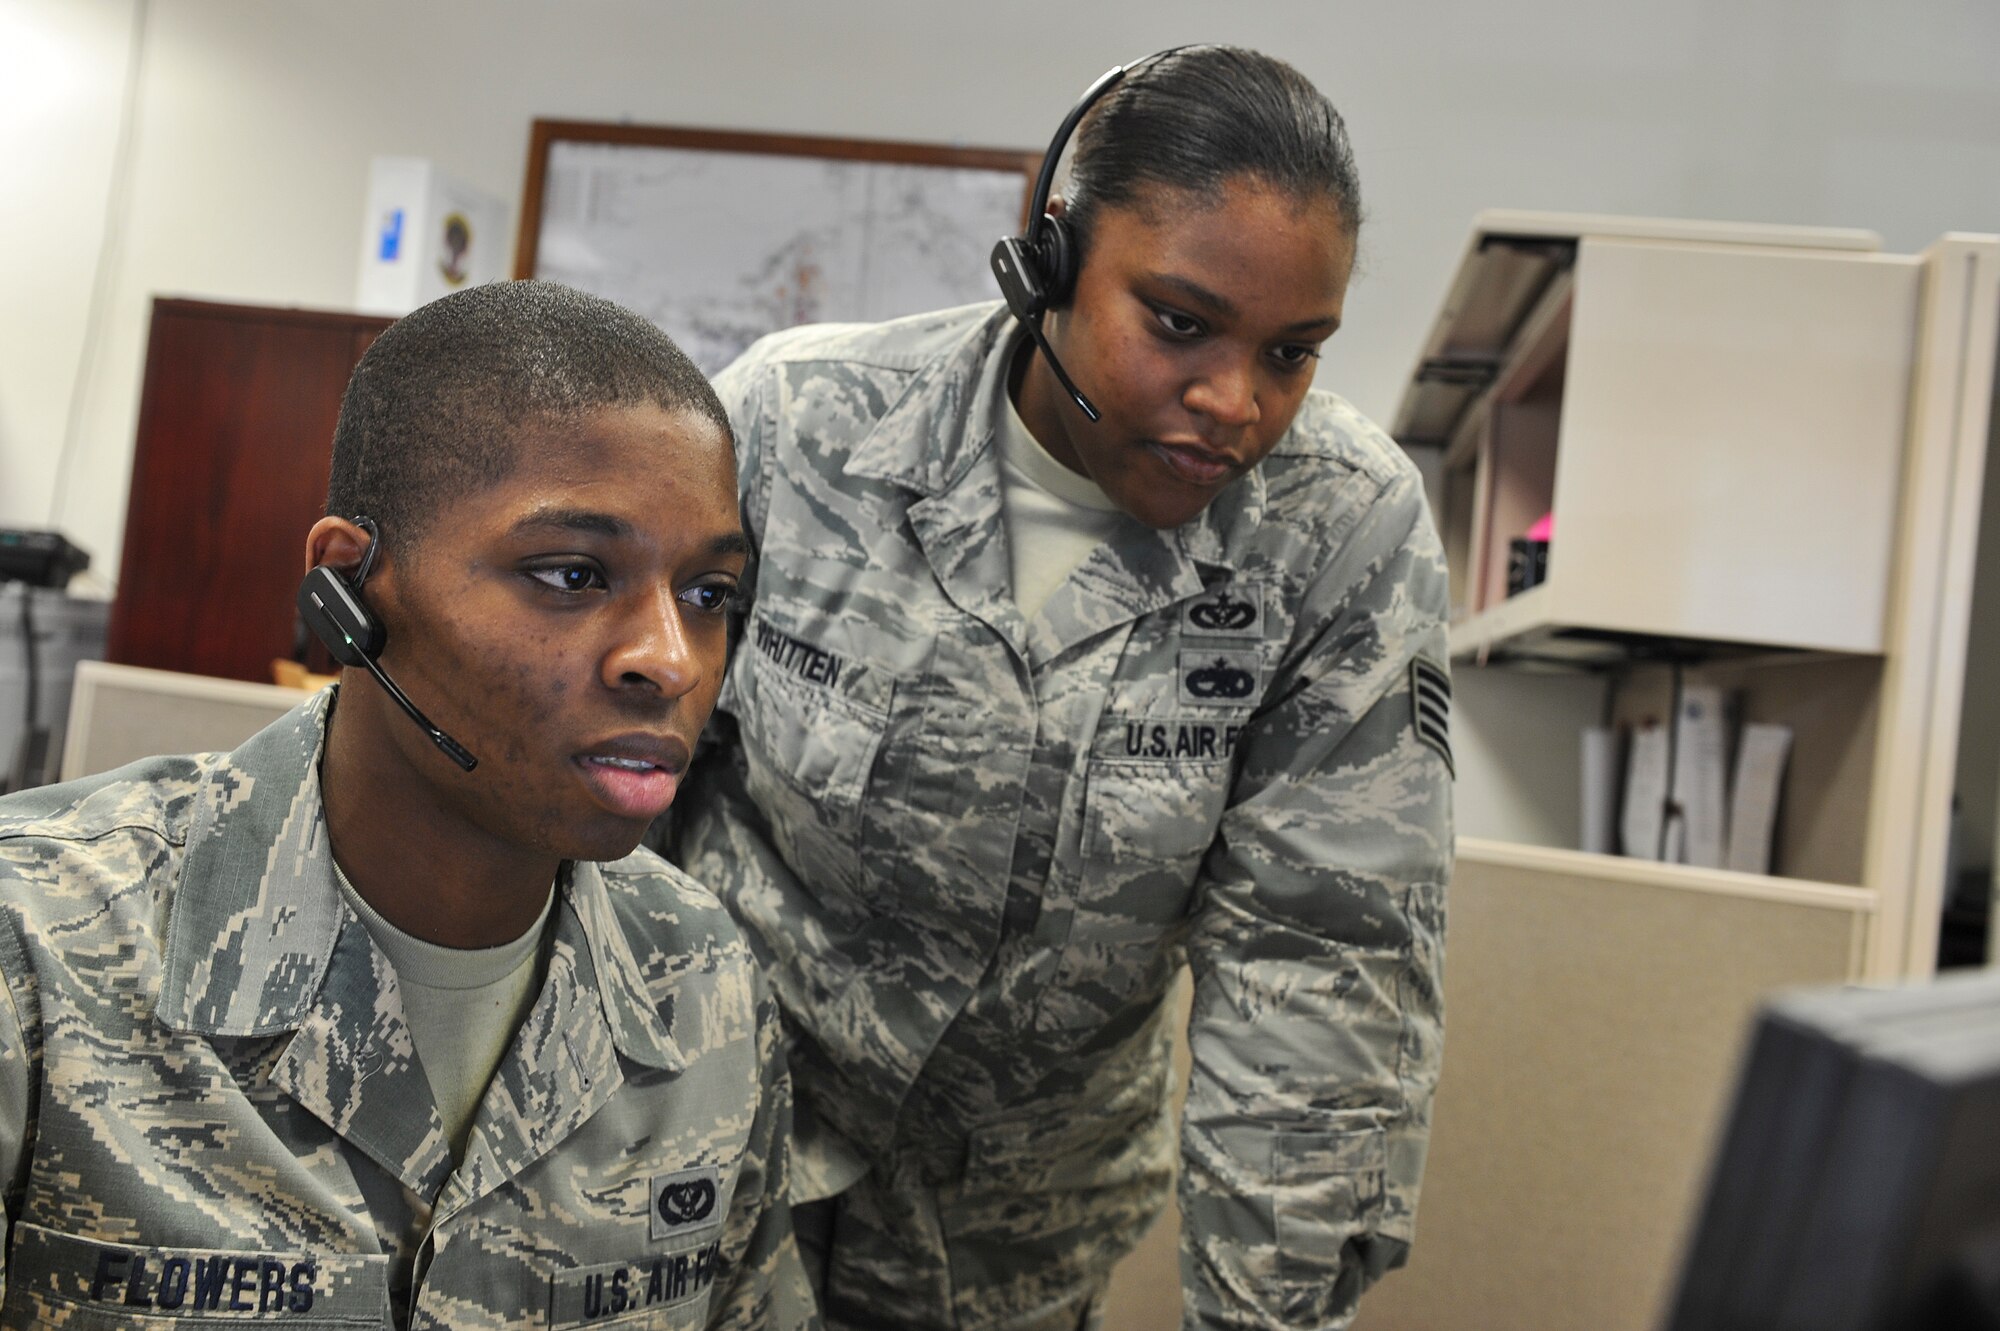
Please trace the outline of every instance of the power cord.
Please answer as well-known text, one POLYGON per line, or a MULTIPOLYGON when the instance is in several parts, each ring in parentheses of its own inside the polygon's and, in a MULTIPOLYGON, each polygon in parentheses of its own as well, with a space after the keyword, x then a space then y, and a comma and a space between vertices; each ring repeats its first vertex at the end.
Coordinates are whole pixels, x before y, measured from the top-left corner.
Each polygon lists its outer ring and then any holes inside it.
POLYGON ((20 629, 25 660, 26 701, 22 731, 8 778, 0 784, 0 793, 24 789, 40 782, 47 749, 47 730, 39 725, 40 705, 40 665, 33 614, 33 587, 20 582, 20 629))

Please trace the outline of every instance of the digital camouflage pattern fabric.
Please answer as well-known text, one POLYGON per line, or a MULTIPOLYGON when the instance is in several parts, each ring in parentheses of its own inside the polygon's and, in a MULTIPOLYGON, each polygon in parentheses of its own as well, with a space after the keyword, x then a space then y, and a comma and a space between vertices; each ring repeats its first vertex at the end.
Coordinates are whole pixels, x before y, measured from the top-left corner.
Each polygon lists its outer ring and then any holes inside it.
POLYGON ((1164 995, 1184 958, 1194 973, 1193 1077, 1180 1139, 1188 1325, 1231 1328, 1343 1326, 1364 1284, 1402 1260, 1410 1242, 1441 1045, 1441 953, 1450 848, 1444 563, 1415 470, 1390 439, 1336 396, 1314 392, 1271 457, 1181 530, 1131 529, 1094 551, 1031 622, 1011 599, 996 452, 975 391, 985 357, 1012 326, 999 306, 976 306, 874 326, 807 327, 766 338, 717 380, 737 431, 746 523, 758 552, 738 611, 745 617, 709 750, 672 834, 683 865, 723 894, 767 962, 786 1015, 800 1109, 800 1199, 847 1190, 823 1308, 833 1326, 1075 1327, 1092 1292, 1166 1201, 1174 1166, 1164 995))
POLYGON ((456 1169, 404 1018, 396 976, 339 894, 316 776, 329 692, 225 755, 153 759, 102 777, 0 799, 0 1168, 5 1168, 8 1253, 0 1321, 4 1327, 214 1325, 267 1321, 294 1327, 557 1328, 610 1323, 666 1327, 794 1328, 815 1324, 783 1203, 789 1111, 775 1012, 740 935, 712 896, 646 851, 610 865, 570 864, 561 878, 541 991, 480 1104, 463 1163, 456 1169))

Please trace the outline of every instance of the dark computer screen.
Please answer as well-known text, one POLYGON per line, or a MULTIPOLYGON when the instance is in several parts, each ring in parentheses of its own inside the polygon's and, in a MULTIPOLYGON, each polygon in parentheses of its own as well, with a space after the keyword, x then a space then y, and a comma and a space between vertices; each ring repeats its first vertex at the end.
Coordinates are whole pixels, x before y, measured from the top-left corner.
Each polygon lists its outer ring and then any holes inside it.
POLYGON ((1904 988, 1819 990, 1782 995, 1766 1007, 1755 1030, 1666 1322, 1672 1331, 2000 1331, 2000 973, 1975 973, 1904 988))

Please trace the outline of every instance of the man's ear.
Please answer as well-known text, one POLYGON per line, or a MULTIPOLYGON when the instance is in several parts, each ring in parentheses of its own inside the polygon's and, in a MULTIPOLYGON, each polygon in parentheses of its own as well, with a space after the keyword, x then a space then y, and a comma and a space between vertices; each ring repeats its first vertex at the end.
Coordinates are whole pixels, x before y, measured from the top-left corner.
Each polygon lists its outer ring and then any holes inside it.
POLYGON ((309 531, 305 547, 305 571, 323 564, 328 565, 350 575, 359 567, 373 541, 368 533, 347 518, 327 516, 318 520, 309 531))

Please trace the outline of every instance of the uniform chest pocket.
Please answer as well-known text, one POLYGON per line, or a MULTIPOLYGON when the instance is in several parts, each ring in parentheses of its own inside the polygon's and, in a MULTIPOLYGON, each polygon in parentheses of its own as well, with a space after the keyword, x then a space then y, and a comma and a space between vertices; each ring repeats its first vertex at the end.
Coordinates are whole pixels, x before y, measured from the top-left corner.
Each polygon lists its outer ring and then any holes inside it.
POLYGON ((629 1262, 615 1262, 560 1272, 550 1278, 549 1303, 551 1331, 575 1331, 596 1326, 615 1326, 621 1331, 668 1331, 705 1326, 714 1282, 722 1271, 721 1243, 712 1235, 676 1244, 629 1262))
POLYGON ((1233 755, 1242 726, 1208 717, 1107 717, 1096 738, 1086 775, 1085 812, 1080 850, 1086 865, 1138 861, 1184 865, 1190 874, 1215 837, 1233 776, 1233 755))
POLYGON ((888 725, 889 681, 873 675, 874 689, 843 688, 840 673, 821 671, 819 678, 801 676, 763 654, 750 655, 747 676, 738 680, 734 704, 743 741, 748 792, 766 817, 779 852, 808 889, 826 900, 829 889, 853 899, 860 886, 859 832, 862 797, 888 725), (865 692, 881 695, 875 703, 860 700, 865 692))
POLYGON ((386 1255, 235 1250, 225 1247, 179 1248, 124 1244, 82 1238, 30 1223, 14 1226, 0 1325, 10 1328, 60 1325, 95 1328, 234 1326, 252 1322, 304 1329, 388 1326, 386 1255))
POLYGON ((1052 979, 1037 1012, 1037 1025, 1043 1029, 1093 1029, 1122 1003, 1157 1000, 1171 978, 1170 945, 1189 917, 1195 882, 1226 805, 1234 767, 1220 747, 1226 728, 1220 721, 1105 718, 1086 771, 1082 827, 1068 928, 1052 979))

